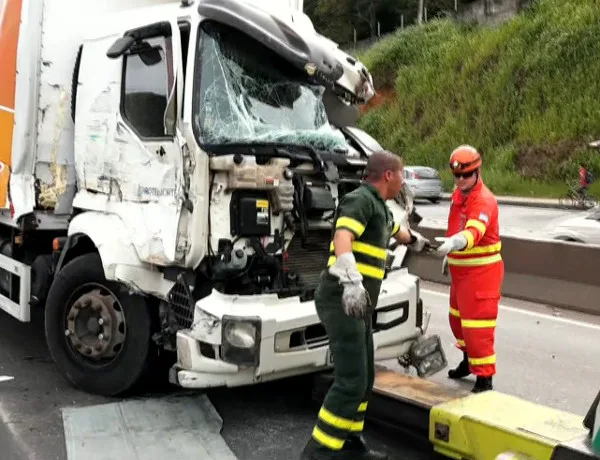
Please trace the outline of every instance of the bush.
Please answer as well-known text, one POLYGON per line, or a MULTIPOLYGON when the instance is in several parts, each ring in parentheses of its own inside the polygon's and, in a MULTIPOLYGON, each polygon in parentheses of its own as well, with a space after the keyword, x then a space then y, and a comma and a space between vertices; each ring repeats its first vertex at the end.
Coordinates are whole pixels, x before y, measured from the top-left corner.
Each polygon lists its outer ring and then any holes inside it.
POLYGON ((387 148, 403 155, 408 163, 429 165, 441 169, 446 168, 449 152, 459 144, 470 143, 483 151, 485 180, 499 193, 552 194, 551 184, 576 179, 579 161, 586 160, 596 176, 600 176, 600 155, 586 148, 588 142, 600 137, 600 16, 594 0, 539 0, 523 13, 496 27, 483 27, 462 24, 448 19, 432 21, 421 27, 409 27, 380 42, 360 57, 373 73, 377 90, 393 88, 395 95, 383 104, 367 111, 358 122, 360 126, 378 139, 387 148))

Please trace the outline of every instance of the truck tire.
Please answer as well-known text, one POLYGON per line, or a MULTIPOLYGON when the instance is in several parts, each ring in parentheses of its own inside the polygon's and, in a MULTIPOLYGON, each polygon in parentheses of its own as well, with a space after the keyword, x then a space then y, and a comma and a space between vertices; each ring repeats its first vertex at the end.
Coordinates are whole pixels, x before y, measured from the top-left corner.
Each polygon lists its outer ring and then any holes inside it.
POLYGON ((89 393, 107 396, 117 396, 131 390, 146 371, 151 360, 152 340, 152 320, 151 309, 141 296, 129 294, 122 284, 106 280, 98 253, 90 253, 76 257, 60 270, 56 276, 48 294, 45 312, 45 325, 46 339, 50 354, 63 376, 75 386, 89 393))

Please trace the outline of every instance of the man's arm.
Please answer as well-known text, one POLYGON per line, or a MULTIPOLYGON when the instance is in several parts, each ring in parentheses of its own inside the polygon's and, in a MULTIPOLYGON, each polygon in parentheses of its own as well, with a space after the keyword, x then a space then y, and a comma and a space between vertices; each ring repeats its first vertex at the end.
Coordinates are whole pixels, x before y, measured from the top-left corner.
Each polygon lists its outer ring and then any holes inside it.
POLYGON ((423 250, 426 244, 429 244, 429 240, 425 238, 419 233, 414 231, 409 228, 401 228, 399 223, 394 223, 394 225, 392 233, 392 237, 396 239, 400 243, 406 245, 414 251, 419 252, 423 250))
POLYGON ((467 245, 465 249, 469 249, 478 244, 481 239, 485 234, 494 209, 494 203, 479 198, 470 208, 467 217, 465 228, 462 232, 467 240, 467 245))
POLYGON ((363 277, 358 270, 356 260, 352 251, 352 241, 361 236, 364 231, 372 212, 372 206, 368 199, 359 194, 346 195, 341 201, 338 207, 338 216, 335 223, 336 228, 333 240, 336 261, 329 269, 330 274, 337 277, 344 287, 341 301, 343 309, 348 316, 356 318, 364 318, 368 313, 371 302, 368 293, 362 284, 363 277))
POLYGON ((344 229, 339 229, 335 231, 333 243, 334 243, 335 255, 338 256, 347 252, 352 252, 352 243, 355 239, 355 235, 351 231, 344 229))
POLYGON ((435 239, 443 243, 437 249, 438 253, 445 255, 449 254, 450 252, 467 250, 473 248, 481 239, 485 235, 495 204, 482 199, 477 199, 474 203, 470 205, 464 230, 460 231, 449 237, 438 237, 435 239))

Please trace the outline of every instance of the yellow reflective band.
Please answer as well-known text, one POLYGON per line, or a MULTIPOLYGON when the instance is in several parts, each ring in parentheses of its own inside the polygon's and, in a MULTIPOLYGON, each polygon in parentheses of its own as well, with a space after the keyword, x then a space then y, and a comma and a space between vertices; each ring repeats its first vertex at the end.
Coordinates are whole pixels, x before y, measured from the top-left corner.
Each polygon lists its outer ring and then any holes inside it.
POLYGON ((353 423, 350 429, 351 432, 360 432, 364 430, 364 420, 362 421, 358 421, 353 423))
POLYGON ((368 404, 368 402, 364 402, 360 404, 358 408, 358 412, 366 412, 368 404))
POLYGON ((355 422, 352 420, 337 416, 326 409, 327 408, 322 407, 319 412, 318 418, 323 421, 329 425, 342 430, 350 430, 355 422))
POLYGON ((465 341, 460 339, 457 339, 457 344, 461 346, 465 347, 466 345, 465 341))
POLYGON ((393 237, 400 229, 400 225, 399 223, 395 223, 393 227, 392 234, 393 237))
POLYGON ((339 217, 336 222, 336 228, 346 228, 352 231, 359 236, 361 236, 365 229, 365 226, 358 221, 352 218, 348 217, 339 217))
POLYGON ((467 228, 471 227, 475 228, 480 232, 482 236, 485 234, 487 228, 485 224, 479 220, 471 219, 466 222, 465 228, 467 228))
POLYGON ((466 320, 464 319, 460 321, 463 328, 491 328, 496 326, 496 320, 466 320))
MULTIPOLYGON (((373 278, 382 280, 385 275, 385 270, 371 265, 361 263, 357 263, 356 265, 359 272, 363 275, 373 278)), ((336 260, 336 256, 330 256, 328 260, 327 266, 330 267, 335 264, 336 260)))
POLYGON ((490 356, 479 358, 469 358, 469 362, 470 364, 475 366, 476 365, 495 364, 496 362, 496 356, 495 354, 490 356))
POLYGON ((461 318, 460 317, 460 313, 459 310, 451 307, 449 308, 450 312, 450 315, 461 318))
POLYGON ((476 246, 472 248, 459 251, 453 251, 452 254, 462 255, 473 254, 489 253, 498 252, 501 250, 501 242, 490 245, 482 246, 476 246))
MULTIPOLYGON (((352 251, 367 255, 375 258, 383 260, 387 260, 387 254, 386 249, 382 248, 362 242, 354 241, 352 244, 352 251)), ((334 251, 334 244, 332 241, 330 244, 330 251, 334 251)))
POLYGON ((467 230, 463 230, 461 233, 466 237, 467 241, 467 245, 466 249, 471 249, 474 245, 474 238, 473 233, 467 230))
POLYGON ((341 450, 344 444, 344 440, 342 439, 336 438, 325 433, 317 427, 315 426, 312 433, 313 438, 318 442, 328 448, 332 450, 341 450))
POLYGON ((463 259, 448 257, 448 264, 458 266, 479 266, 486 265, 498 262, 502 260, 501 254, 494 254, 496 255, 482 257, 463 259))

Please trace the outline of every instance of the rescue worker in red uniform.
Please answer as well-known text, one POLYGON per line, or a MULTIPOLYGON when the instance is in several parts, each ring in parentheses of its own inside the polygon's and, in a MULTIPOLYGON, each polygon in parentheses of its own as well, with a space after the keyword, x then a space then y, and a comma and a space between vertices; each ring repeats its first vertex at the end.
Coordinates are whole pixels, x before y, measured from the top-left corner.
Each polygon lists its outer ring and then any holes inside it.
POLYGON ((473 373, 477 379, 472 391, 476 393, 493 389, 492 377, 496 372, 496 359, 494 343, 496 322, 504 272, 504 264, 500 253, 501 247, 498 218, 499 211, 496 198, 483 182, 481 176, 482 157, 474 147, 462 144, 452 152, 449 164, 455 179, 456 188, 452 195, 446 238, 435 238, 442 243, 436 251, 444 256, 442 272, 450 272, 451 280, 449 321, 459 349, 463 351, 463 361, 448 373, 449 378, 456 379, 463 378, 473 373))

